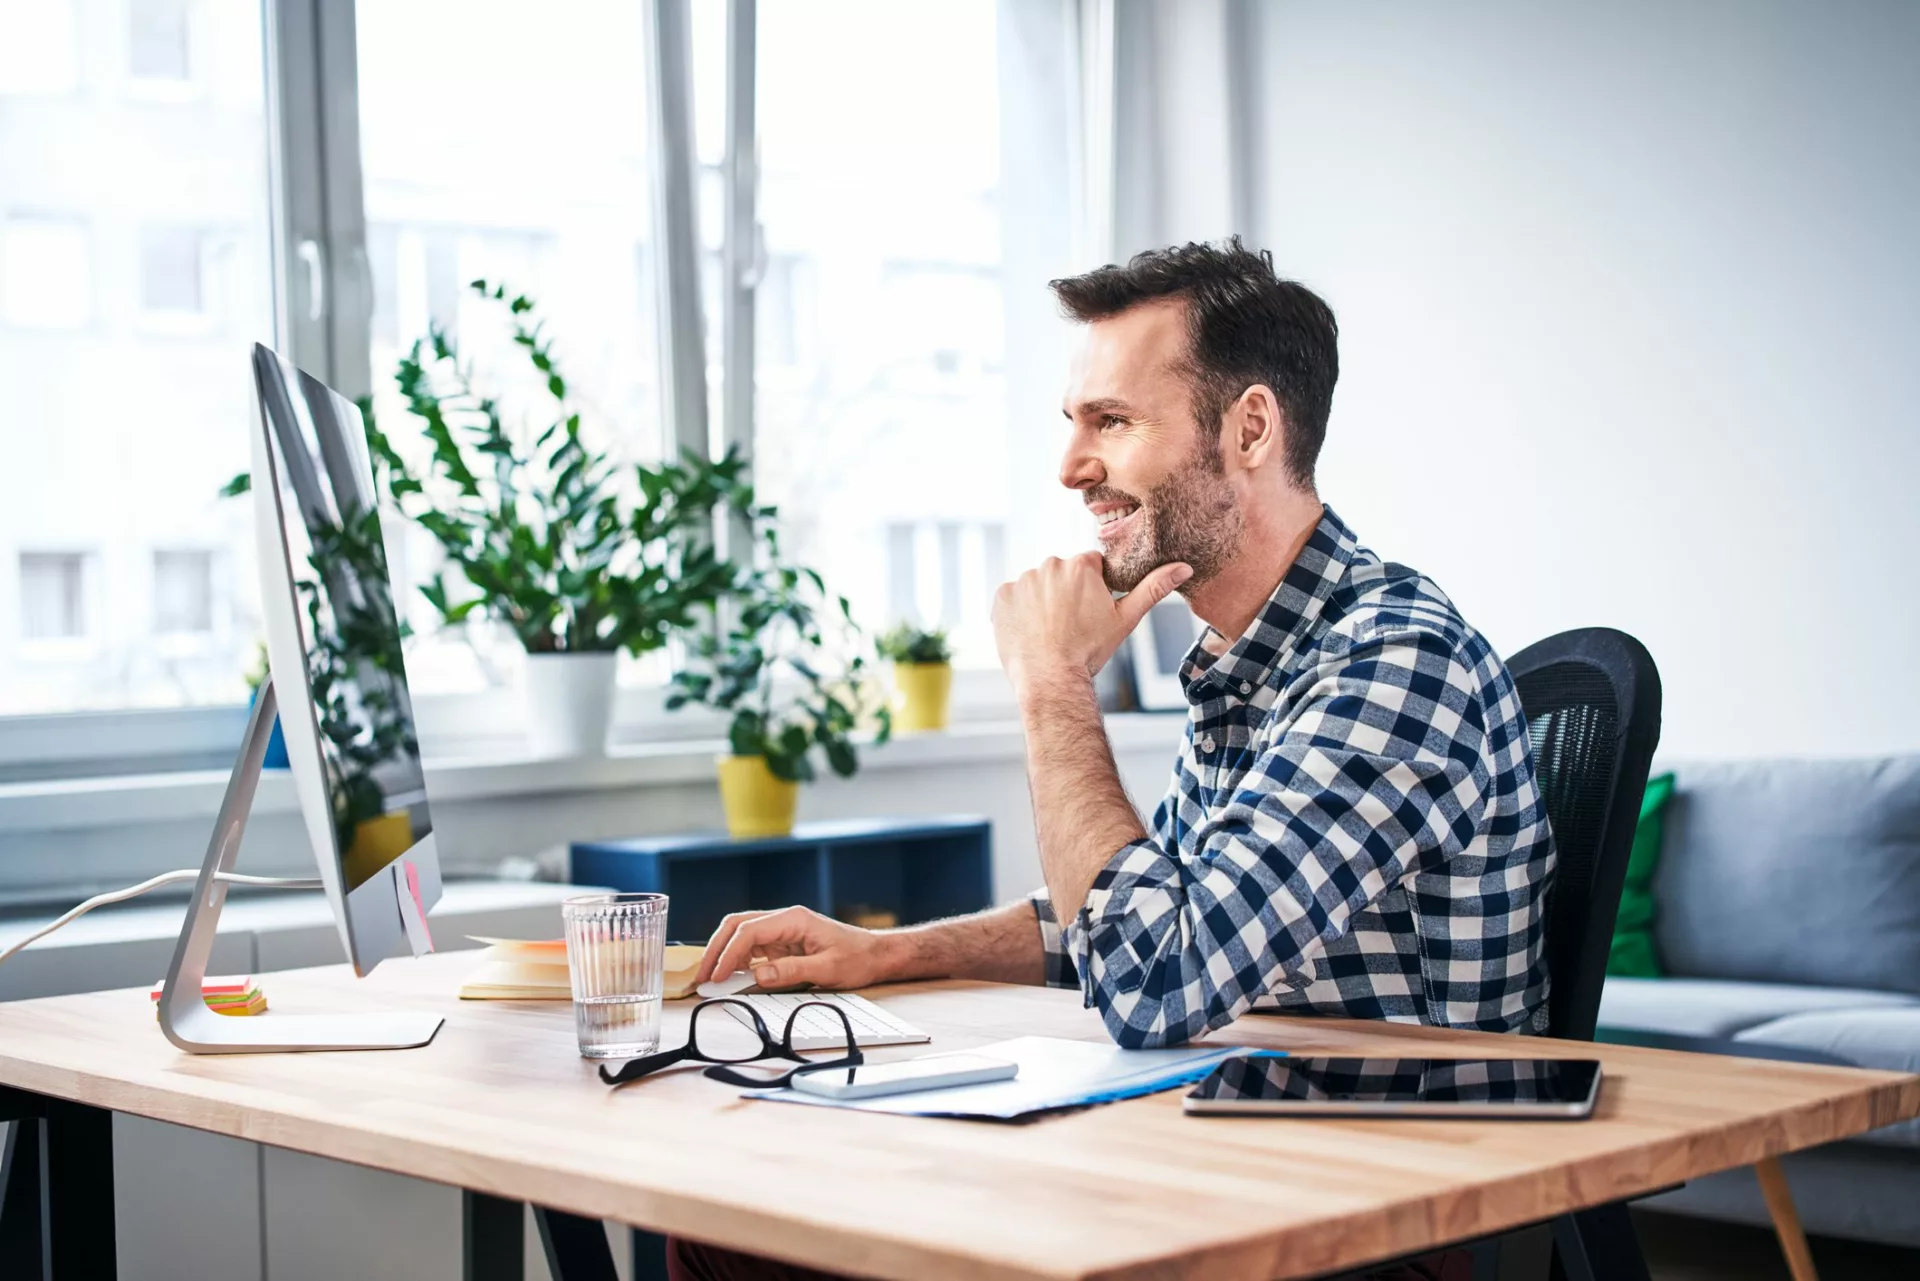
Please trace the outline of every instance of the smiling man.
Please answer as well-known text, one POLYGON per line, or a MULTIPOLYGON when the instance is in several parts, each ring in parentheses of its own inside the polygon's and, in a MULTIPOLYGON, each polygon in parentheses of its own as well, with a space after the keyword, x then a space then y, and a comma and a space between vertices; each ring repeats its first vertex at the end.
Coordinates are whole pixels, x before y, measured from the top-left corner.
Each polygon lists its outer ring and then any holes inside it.
POLYGON ((1366 549, 1318 496, 1313 479, 1337 376, 1336 322, 1323 301, 1236 240, 1152 252, 1051 286, 1068 315, 1085 326, 1064 406, 1070 429, 1060 480, 1084 497, 1102 550, 1042 564, 999 590, 993 615, 1001 659, 1020 702, 1044 888, 1023 902, 936 924, 871 933, 798 908, 728 917, 709 944, 699 978, 751 967, 760 985, 854 988, 888 980, 959 977, 1078 986, 1122 1047, 1177 1045, 1253 1010, 1340 1015, 1499 1031, 1537 1031, 1545 1019, 1544 916, 1554 854, 1515 688, 1503 663, 1433 582, 1366 549), (1092 678, 1155 604, 1177 589, 1209 628, 1181 670, 1191 712, 1169 792, 1146 827, 1123 791, 1095 698, 1092 678))

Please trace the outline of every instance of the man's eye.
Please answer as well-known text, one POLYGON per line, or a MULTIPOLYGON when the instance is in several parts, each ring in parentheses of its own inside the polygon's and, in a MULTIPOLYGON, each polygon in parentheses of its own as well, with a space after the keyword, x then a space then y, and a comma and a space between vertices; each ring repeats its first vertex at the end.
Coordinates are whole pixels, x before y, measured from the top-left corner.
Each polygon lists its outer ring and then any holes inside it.
POLYGON ((1106 430, 1125 425, 1126 420, 1116 415, 1104 415, 1101 420, 1101 429, 1106 430))

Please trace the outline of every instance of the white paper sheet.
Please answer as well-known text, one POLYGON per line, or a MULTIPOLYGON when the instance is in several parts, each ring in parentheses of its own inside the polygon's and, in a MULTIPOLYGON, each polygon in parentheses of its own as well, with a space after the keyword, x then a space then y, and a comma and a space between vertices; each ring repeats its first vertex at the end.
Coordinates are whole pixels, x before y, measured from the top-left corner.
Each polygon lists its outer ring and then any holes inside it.
POLYGON ((972 1048, 965 1052, 1018 1063, 1019 1074, 1014 1080, 858 1100, 835 1100, 787 1089, 750 1092, 747 1098, 909 1115, 967 1117, 1008 1120, 1036 1112, 1118 1100, 1180 1086, 1204 1077, 1220 1062, 1245 1050, 1232 1047, 1126 1051, 1109 1044, 1030 1036, 972 1048))

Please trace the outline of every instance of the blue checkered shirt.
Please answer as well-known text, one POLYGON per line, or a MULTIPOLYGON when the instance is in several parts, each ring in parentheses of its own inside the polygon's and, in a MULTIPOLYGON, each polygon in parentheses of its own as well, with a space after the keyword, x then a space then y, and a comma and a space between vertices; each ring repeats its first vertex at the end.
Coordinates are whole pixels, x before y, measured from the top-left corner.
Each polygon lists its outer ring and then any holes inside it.
POLYGON ((1543 1029, 1548 980, 1543 949, 1546 897, 1556 859, 1515 685, 1501 660, 1431 580, 1372 554, 1328 508, 1306 547, 1243 636, 1217 658, 1202 639, 1186 657, 1181 676, 1191 711, 1169 793, 1156 811, 1149 835, 1118 850, 1099 873, 1082 911, 1063 931, 1043 889, 1034 897, 1051 984, 1080 987, 1120 1046, 1179 1044, 1252 1010, 1343 1016, 1510 1032, 1543 1029))

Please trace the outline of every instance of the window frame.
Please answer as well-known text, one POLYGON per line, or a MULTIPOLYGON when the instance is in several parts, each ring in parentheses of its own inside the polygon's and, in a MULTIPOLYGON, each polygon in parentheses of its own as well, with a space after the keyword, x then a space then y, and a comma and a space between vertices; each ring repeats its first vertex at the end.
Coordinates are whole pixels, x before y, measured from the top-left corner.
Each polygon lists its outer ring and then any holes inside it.
MULTIPOLYGON (((647 89, 661 379, 666 445, 716 454, 733 444, 751 456, 754 433, 755 305, 765 266, 764 236, 758 220, 756 0, 726 0, 727 150, 722 167, 721 404, 710 414, 696 200, 698 159, 694 135, 691 0, 643 0, 647 39, 641 56, 647 89)), ((373 297, 360 160, 355 4, 324 0, 262 0, 273 300, 276 342, 294 361, 352 399, 372 390, 373 297)), ((124 709, 0 717, 0 782, 225 767, 245 721, 244 706, 202 706, 160 710, 124 709)), ((518 690, 497 685, 474 693, 420 696, 415 709, 442 746, 441 759, 512 755, 498 729, 518 721, 518 690)), ((724 718, 699 708, 667 713, 659 687, 622 687, 614 725, 614 741, 703 742, 724 736, 724 718)), ((999 672, 965 668, 955 673, 954 720, 964 725, 1012 720, 1016 709, 999 672)), ((191 25, 187 87, 195 85, 191 25)), ((745 530, 724 530, 722 540, 737 545, 745 530)))

